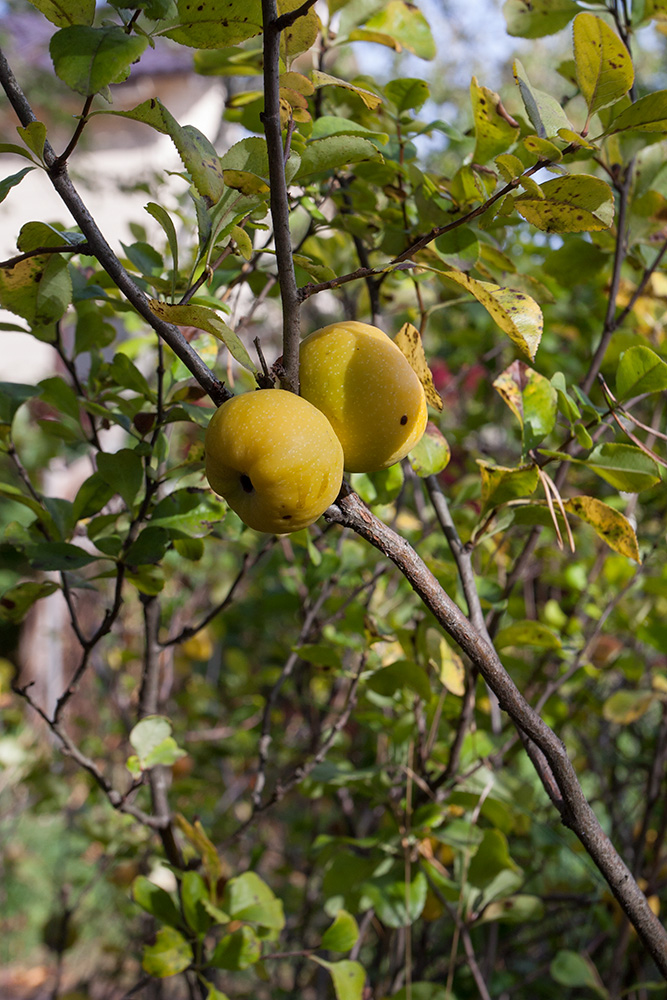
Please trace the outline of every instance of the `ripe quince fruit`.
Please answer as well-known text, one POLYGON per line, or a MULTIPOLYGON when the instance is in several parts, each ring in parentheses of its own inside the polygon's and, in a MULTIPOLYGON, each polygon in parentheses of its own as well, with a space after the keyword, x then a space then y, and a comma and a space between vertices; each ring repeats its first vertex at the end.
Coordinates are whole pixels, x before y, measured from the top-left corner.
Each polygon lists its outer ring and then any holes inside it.
POLYGON ((212 416, 207 429, 205 441, 205 465, 208 482, 250 528, 274 534, 296 531, 313 523, 335 499, 341 486, 343 470, 343 452, 339 441, 325 415, 302 397, 282 389, 261 389, 233 397, 222 404, 212 416))
POLYGON ((376 327, 356 321, 341 321, 327 326, 307 336, 300 345, 300 380, 302 396, 325 414, 339 439, 343 448, 345 469, 350 472, 371 472, 389 467, 404 457, 422 437, 427 423, 427 406, 422 385, 403 353, 383 331, 376 327))

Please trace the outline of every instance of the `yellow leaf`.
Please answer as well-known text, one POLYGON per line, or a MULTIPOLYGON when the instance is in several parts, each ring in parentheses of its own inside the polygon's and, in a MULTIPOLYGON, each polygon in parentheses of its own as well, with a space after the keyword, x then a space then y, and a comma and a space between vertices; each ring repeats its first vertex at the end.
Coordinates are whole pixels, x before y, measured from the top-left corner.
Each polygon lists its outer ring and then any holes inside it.
POLYGON ((639 563, 641 562, 636 535, 630 522, 618 511, 601 501, 589 496, 579 496, 564 500, 564 506, 566 511, 573 514, 590 524, 601 538, 615 551, 639 563))
POLYGON ((394 342, 402 352, 417 375, 424 389, 427 403, 440 411, 443 409, 443 402, 434 385, 432 375, 427 363, 420 334, 416 327, 409 323, 405 323, 394 338, 394 342))

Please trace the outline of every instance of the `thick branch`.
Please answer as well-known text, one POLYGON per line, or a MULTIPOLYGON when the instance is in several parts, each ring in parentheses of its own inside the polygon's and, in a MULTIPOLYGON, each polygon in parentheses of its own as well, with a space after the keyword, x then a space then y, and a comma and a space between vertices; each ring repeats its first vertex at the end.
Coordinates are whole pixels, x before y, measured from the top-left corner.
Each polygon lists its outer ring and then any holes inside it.
POLYGON ((492 646, 481 636, 443 589, 429 569, 407 542, 372 514, 354 493, 340 498, 326 513, 327 519, 352 529, 390 559, 404 575, 412 587, 443 628, 457 643, 475 665, 498 698, 501 708, 509 714, 514 724, 536 744, 547 761, 563 800, 561 820, 574 831, 601 872, 663 975, 667 978, 667 933, 650 909, 643 893, 601 827, 583 792, 563 744, 523 697, 505 669, 492 646))
MULTIPOLYGON (((135 283, 115 255, 73 185, 64 166, 61 165, 52 147, 46 141, 44 149, 44 160, 49 170, 49 177, 54 187, 86 238, 91 252, 110 276, 116 285, 143 318, 162 338, 186 366, 217 406, 232 395, 188 343, 178 328, 161 320, 153 314, 147 297, 135 283)), ((21 123, 25 127, 37 120, 1 50, 0 51, 0 82, 21 123)))
POLYGON ((266 135, 269 166, 270 192, 270 202, 283 313, 283 351, 284 387, 298 393, 299 381, 300 305, 292 255, 291 236, 289 222, 289 208, 281 127, 279 83, 280 33, 276 0, 262 0, 264 32, 264 110, 262 118, 266 135))

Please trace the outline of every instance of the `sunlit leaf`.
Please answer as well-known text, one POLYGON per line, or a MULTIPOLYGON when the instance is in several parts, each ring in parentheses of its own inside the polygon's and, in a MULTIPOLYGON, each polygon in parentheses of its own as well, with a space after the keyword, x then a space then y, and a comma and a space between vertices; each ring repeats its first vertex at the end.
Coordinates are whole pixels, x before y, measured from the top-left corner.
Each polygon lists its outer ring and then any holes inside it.
POLYGON ((611 134, 627 130, 654 132, 667 132, 667 90, 661 90, 643 97, 618 114, 606 131, 611 134))
POLYGON ((556 33, 566 26, 581 9, 573 0, 506 0, 503 6, 503 10, 509 35, 527 38, 537 38, 556 33))
POLYGON ((533 493, 539 481, 537 466, 533 464, 514 468, 500 467, 478 459, 478 464, 482 481, 482 513, 486 513, 496 507, 511 500, 525 497, 533 493))
POLYGON ((589 115, 616 102, 628 92, 633 85, 634 73, 631 57, 619 36, 600 18, 591 13, 582 12, 575 18, 573 26, 574 54, 578 84, 582 94, 587 103, 589 115))
POLYGON ((620 400, 645 393, 659 392, 667 389, 667 364, 651 349, 642 345, 632 346, 622 354, 616 372, 616 397, 620 400))
POLYGON ((613 194, 607 183, 599 178, 583 174, 572 174, 550 180, 541 185, 541 198, 535 198, 526 192, 515 199, 515 207, 524 218, 538 229, 554 233, 563 233, 604 230, 613 224, 615 207, 613 194))
POLYGON ((603 707, 603 716, 607 721, 622 725, 629 725, 641 718, 656 700, 656 693, 649 691, 642 691, 622 690, 616 692, 605 701, 603 707))
POLYGON ((56 74, 72 89, 85 96, 98 93, 110 84, 122 81, 128 75, 131 64, 139 58, 148 44, 148 37, 127 33, 121 26, 112 25, 96 28, 80 25, 73 25, 61 29, 52 36, 49 47, 56 74))
POLYGON ((338 952, 345 952, 350 950, 356 942, 359 936, 359 928, 354 916, 345 910, 339 910, 335 917, 333 922, 324 933, 319 947, 338 952))
POLYGON ((496 634, 495 645, 499 650, 509 647, 520 647, 528 646, 549 649, 560 649, 561 641, 558 636, 553 630, 543 623, 531 620, 517 621, 501 630, 496 634))
POLYGON ((592 526, 598 535, 615 551, 637 562, 641 561, 635 532, 631 524, 625 516, 618 511, 594 497, 586 496, 579 496, 563 500, 565 510, 569 513, 573 514, 592 526))
POLYGON ((520 90, 521 96, 529 118, 538 136, 542 138, 557 137, 559 129, 564 128, 568 129, 572 127, 570 122, 558 101, 551 95, 533 87, 521 62, 517 59, 514 63, 513 71, 515 80, 520 90))
POLYGON ((329 971, 332 979, 336 1000, 362 1000, 366 974, 364 968, 358 962, 347 960, 336 962, 329 962, 315 955, 310 955, 312 960, 329 971))
POLYGON ((596 447, 586 460, 586 464, 598 475, 617 489, 627 492, 640 492, 651 487, 660 481, 659 469, 654 461, 640 449, 634 446, 621 443, 606 443, 596 447))
POLYGON ((179 931, 171 927, 163 927, 158 930, 155 943, 144 948, 142 967, 148 974, 160 978, 165 978, 182 972, 190 966, 194 958, 191 946, 179 931))
POLYGON ((499 95, 493 91, 478 84, 477 79, 473 76, 470 89, 476 142, 473 154, 473 162, 483 164, 504 152, 514 143, 519 133, 519 123, 513 123, 508 114, 502 107, 499 95))
POLYGON ((196 4, 186 0, 178 0, 178 24, 165 32, 167 36, 184 45, 200 49, 216 49, 235 45, 262 32, 261 0, 201 0, 196 4))

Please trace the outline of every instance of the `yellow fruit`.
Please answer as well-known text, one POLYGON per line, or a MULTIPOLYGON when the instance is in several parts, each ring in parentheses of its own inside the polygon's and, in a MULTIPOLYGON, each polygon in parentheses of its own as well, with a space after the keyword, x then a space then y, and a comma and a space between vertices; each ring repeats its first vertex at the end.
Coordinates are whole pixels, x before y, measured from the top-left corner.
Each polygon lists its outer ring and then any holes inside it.
POLYGON ((220 495, 249 527, 269 533, 286 533, 300 529, 314 522, 335 499, 341 486, 343 467, 343 453, 339 442, 326 417, 306 400, 288 391, 277 389, 262 389, 234 397, 222 404, 212 417, 207 429, 205 443, 206 476, 213 490, 220 495))
POLYGON ((353 321, 342 321, 320 329, 302 340, 300 351, 300 372, 301 394, 327 416, 343 447, 345 469, 351 472, 368 472, 387 468, 405 456, 422 437, 427 423, 427 409, 423 387, 404 355, 385 333, 376 327, 353 321))

